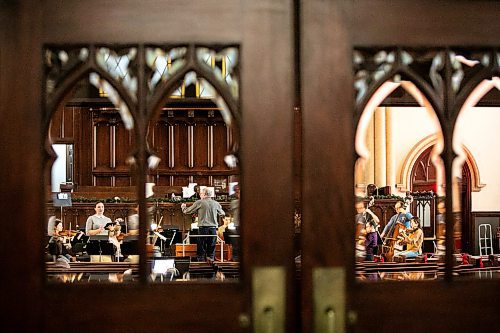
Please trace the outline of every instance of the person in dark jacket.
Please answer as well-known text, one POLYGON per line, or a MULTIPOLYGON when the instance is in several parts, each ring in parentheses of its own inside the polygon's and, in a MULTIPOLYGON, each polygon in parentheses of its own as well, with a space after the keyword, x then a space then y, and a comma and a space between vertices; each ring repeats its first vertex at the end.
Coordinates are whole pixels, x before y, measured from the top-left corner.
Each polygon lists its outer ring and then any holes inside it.
POLYGON ((365 225, 366 234, 365 243, 365 249, 366 253, 365 260, 369 261, 373 261, 374 259, 374 251, 378 244, 378 238, 376 230, 376 226, 373 220, 369 220, 365 225))

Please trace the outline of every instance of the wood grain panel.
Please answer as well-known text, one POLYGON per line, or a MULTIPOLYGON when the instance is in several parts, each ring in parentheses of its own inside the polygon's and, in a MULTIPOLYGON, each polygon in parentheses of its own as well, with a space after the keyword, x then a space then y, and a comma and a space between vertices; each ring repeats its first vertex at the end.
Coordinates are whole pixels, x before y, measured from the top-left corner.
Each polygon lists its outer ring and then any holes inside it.
POLYGON ((114 178, 114 186, 133 186, 134 184, 135 183, 131 180, 134 178, 127 176, 113 176, 114 178))
POLYGON ((170 176, 163 176, 159 175, 154 177, 156 184, 162 186, 169 186, 171 185, 170 180, 170 176))
POLYGON ((197 183, 197 184, 206 186, 211 185, 212 185, 209 180, 209 177, 207 176, 193 176, 193 182, 197 183))
POLYGON ((194 168, 199 169, 208 169, 208 124, 200 122, 195 124, 193 128, 193 141, 194 145, 193 154, 193 164, 194 168))
POLYGON ((111 186, 113 185, 112 180, 112 176, 104 176, 96 175, 94 176, 95 180, 95 186, 111 186))
POLYGON ((82 109, 78 118, 79 121, 75 127, 78 133, 77 138, 79 139, 75 143, 75 180, 78 185, 89 186, 93 185, 92 169, 93 169, 93 128, 92 116, 88 109, 82 109))
POLYGON ((73 141, 74 137, 74 123, 75 119, 74 118, 77 111, 75 107, 67 107, 63 109, 63 127, 62 132, 63 136, 61 137, 66 141, 64 142, 69 142, 73 141))
POLYGON ((106 123, 102 122, 94 125, 95 132, 94 137, 95 160, 94 162, 95 168, 103 168, 107 169, 111 167, 110 136, 110 126, 106 123))
POLYGON ((213 127, 213 170, 228 170, 228 168, 224 161, 224 157, 229 153, 228 149, 227 140, 227 126, 222 122, 216 122, 213 127))
POLYGON ((132 142, 133 132, 126 129, 123 123, 119 122, 114 126, 115 130, 115 140, 114 145, 115 157, 114 155, 115 165, 116 169, 123 170, 129 170, 129 165, 127 162, 128 157, 132 154, 132 142))
POLYGON ((189 176, 175 176, 174 179, 173 184, 169 184, 172 186, 186 186, 189 182, 189 176))
POLYGON ((169 133, 168 129, 169 123, 162 121, 158 121, 154 126, 150 132, 152 133, 152 141, 151 145, 157 156, 161 159, 158 168, 169 168, 169 133))
POLYGON ((186 170, 189 168, 188 163, 188 126, 185 124, 175 124, 174 129, 174 140, 175 144, 174 161, 174 170, 186 170))
POLYGON ((63 135, 62 130, 63 117, 64 109, 63 107, 59 107, 57 111, 53 113, 50 126, 50 138, 53 143, 57 142, 61 139, 63 135))

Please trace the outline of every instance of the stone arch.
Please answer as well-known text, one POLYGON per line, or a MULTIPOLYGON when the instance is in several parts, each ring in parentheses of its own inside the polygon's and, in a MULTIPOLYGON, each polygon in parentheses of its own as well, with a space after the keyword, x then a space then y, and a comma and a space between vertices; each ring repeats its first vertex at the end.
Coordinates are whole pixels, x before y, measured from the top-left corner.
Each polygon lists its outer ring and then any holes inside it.
MULTIPOLYGON (((423 153, 428 149, 438 144, 438 134, 432 134, 419 141, 411 150, 404 162, 399 175, 397 186, 400 191, 409 191, 411 186, 411 181, 412 171, 415 166, 415 164, 423 153)), ((465 162, 471 174, 471 188, 472 192, 479 192, 486 184, 481 183, 480 172, 474 157, 470 151, 466 146, 462 146, 465 156, 465 162)))

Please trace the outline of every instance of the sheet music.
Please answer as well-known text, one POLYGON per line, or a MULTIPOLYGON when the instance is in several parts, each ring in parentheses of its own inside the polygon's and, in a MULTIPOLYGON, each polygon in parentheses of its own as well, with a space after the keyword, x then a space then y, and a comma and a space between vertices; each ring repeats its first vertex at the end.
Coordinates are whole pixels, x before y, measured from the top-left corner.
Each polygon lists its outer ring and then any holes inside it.
POLYGON ((166 274, 169 269, 175 268, 175 260, 173 259, 156 259, 155 261, 154 259, 154 264, 152 269, 152 273, 161 274, 166 274))

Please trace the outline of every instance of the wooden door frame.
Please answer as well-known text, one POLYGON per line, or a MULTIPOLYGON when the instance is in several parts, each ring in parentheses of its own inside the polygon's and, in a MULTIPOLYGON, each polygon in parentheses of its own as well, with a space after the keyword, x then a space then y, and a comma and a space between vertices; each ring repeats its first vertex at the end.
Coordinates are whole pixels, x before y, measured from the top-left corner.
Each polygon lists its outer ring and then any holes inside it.
POLYGON ((27 332, 72 330, 89 332, 96 331, 200 332, 217 332, 222 327, 231 332, 250 331, 253 323, 246 324, 245 316, 251 319, 251 281, 254 267, 282 266, 286 273, 286 332, 293 332, 295 315, 293 283, 294 268, 293 253, 293 175, 292 171, 293 137, 293 5, 291 0, 234 1, 230 0, 187 1, 159 0, 140 2, 129 0, 107 0, 71 1, 49 0, 44 1, 20 0, 2 3, 2 75, 2 92, 2 127, 6 142, 17 142, 17 133, 26 133, 21 147, 2 149, 2 192, 5 196, 1 204, 3 211, 16 210, 16 223, 9 230, 20 237, 1 236, 2 248, 13 255, 4 262, 11 270, 2 286, 3 295, 12 300, 3 316, 8 318, 3 327, 27 332), (207 283, 191 282, 186 284, 150 285, 144 282, 136 285, 48 285, 44 283, 43 253, 44 215, 42 157, 41 106, 42 46, 48 44, 87 44, 186 43, 239 45, 241 64, 241 106, 243 113, 240 159, 241 169, 242 270, 240 283, 207 283), (54 314, 64 314, 64 320, 55 319, 54 314))
POLYGON ((472 218, 471 205, 472 207, 472 195, 471 197, 472 190, 471 171, 469 168, 468 163, 464 163, 462 170, 462 185, 460 189, 461 205, 461 230, 462 234, 461 241, 461 251, 467 253, 474 254, 475 248, 475 237, 474 239, 475 231, 474 221, 472 218), (468 244, 464 247, 464 243, 468 244))
MULTIPOLYGON (((353 150, 356 125, 353 114, 353 95, 352 52, 355 47, 394 46, 413 47, 498 46, 499 23, 495 24, 494 13, 498 11, 498 4, 487 1, 468 2, 464 1, 400 1, 380 0, 330 1, 312 0, 302 2, 301 52, 302 66, 303 160, 302 289, 301 293, 303 308, 302 331, 312 332, 314 308, 312 274, 316 267, 336 267, 346 270, 347 297, 346 310, 349 315, 346 321, 348 331, 385 331, 404 327, 414 331, 466 331, 480 327, 484 328, 496 325, 495 301, 500 294, 495 281, 455 281, 451 280, 452 255, 450 251, 446 255, 447 275, 444 281, 359 284, 354 281, 354 224, 345 221, 353 221, 354 212, 353 183, 354 157, 353 150), (415 300, 418 304, 410 305, 412 314, 408 316, 408 300, 415 300), (468 307, 460 307, 462 299, 467 299, 468 307), (319 189, 328 189, 319 195, 319 189), (481 324, 475 319, 481 316, 481 324)), ((452 160, 451 139, 457 110, 451 110, 445 115, 439 115, 445 140, 445 150, 442 155, 447 170, 451 170, 452 160)), ((447 210, 447 249, 452 243, 452 211, 447 210)), ((447 188, 446 207, 452 207, 451 185, 447 188)), ((446 174, 446 183, 451 184, 451 171, 446 174)))

